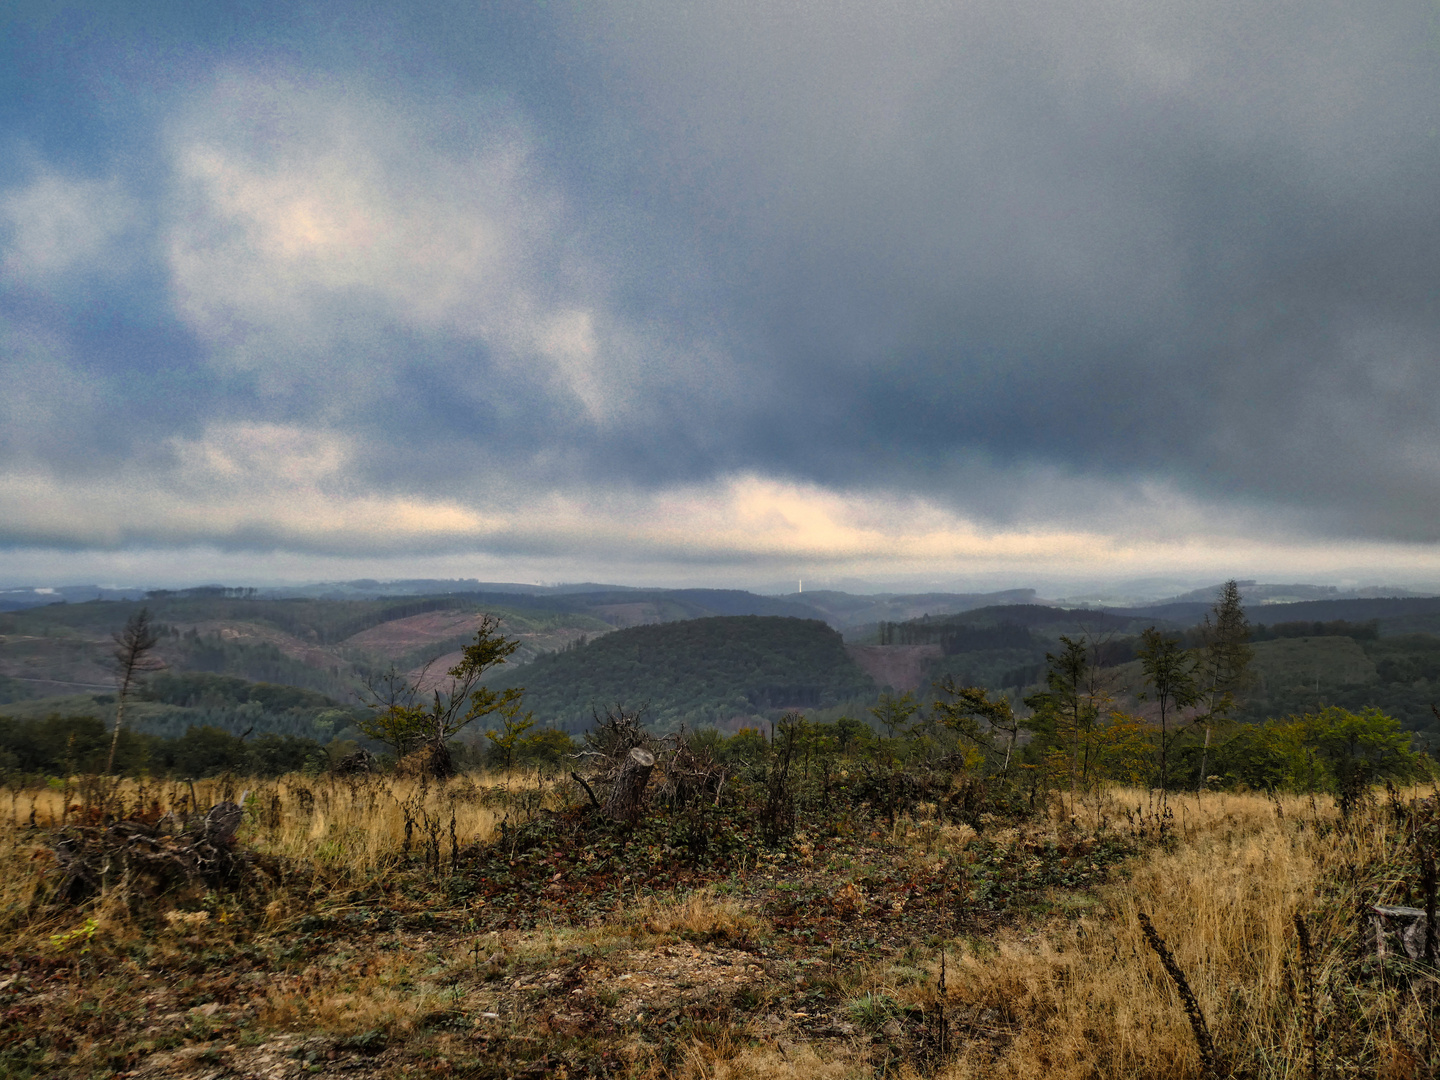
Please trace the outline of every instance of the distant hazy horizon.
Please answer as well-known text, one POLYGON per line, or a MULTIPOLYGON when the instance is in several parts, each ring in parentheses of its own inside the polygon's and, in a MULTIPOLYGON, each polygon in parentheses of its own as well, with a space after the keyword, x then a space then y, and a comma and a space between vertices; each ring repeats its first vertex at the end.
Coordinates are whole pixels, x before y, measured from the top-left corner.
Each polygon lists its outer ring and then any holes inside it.
MULTIPOLYGON (((568 588, 606 586, 623 589, 738 589, 765 596, 804 598, 804 592, 834 591, 856 595, 906 594, 986 594, 1033 590, 1038 602, 1120 606, 1186 597, 1199 600, 1222 584, 1220 579, 1149 578, 1107 581, 993 577, 982 579, 935 579, 925 578, 870 580, 852 578, 742 583, 707 580, 656 580, 644 582, 588 578, 571 581, 508 581, 467 576, 438 578, 415 574, 389 576, 367 575, 353 578, 272 580, 235 578, 110 580, 88 578, 14 581, 0 578, 0 601, 19 591, 54 592, 58 599, 94 598, 76 594, 91 588, 138 596, 148 591, 213 586, 304 591, 373 581, 380 587, 416 582, 419 591, 444 588, 529 587, 563 591, 568 588)), ((1440 595, 1440 586, 1423 582, 1367 581, 1355 579, 1303 580, 1254 581, 1258 587, 1292 586, 1335 589, 1341 595, 1440 595)))

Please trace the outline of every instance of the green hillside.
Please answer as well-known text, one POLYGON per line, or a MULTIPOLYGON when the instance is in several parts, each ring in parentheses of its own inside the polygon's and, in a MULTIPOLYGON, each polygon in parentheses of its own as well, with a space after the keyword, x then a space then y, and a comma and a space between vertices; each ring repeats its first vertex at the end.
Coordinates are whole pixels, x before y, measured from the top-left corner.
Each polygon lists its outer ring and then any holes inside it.
MULTIPOLYGON (((1127 666, 1139 634, 1151 624, 1195 642, 1196 604, 1149 610, 1070 610, 1041 604, 1003 603, 943 615, 944 608, 995 599, 1029 599, 1029 594, 853 597, 831 592, 776 599, 733 590, 621 590, 606 587, 564 594, 481 591, 421 596, 266 597, 247 590, 199 589, 134 599, 93 599, 0 613, 0 715, 41 718, 54 714, 113 716, 113 681, 106 665, 113 634, 143 603, 163 630, 158 652, 169 669, 136 704, 131 720, 137 730, 175 736, 192 724, 321 739, 349 730, 362 680, 391 666, 410 672, 467 644, 480 613, 489 612, 521 647, 493 679, 528 687, 527 701, 541 719, 575 730, 589 725, 593 708, 650 703, 650 721, 659 726, 716 724, 791 706, 812 708, 871 701, 878 689, 846 654, 835 629, 853 618, 928 609, 931 615, 901 623, 880 619, 852 641, 929 648, 918 696, 928 698, 931 682, 946 677, 1019 695, 1037 687, 1062 634, 1099 640, 1107 666, 1127 666)), ((1440 629, 1440 598, 1326 600, 1267 605, 1253 610, 1256 667, 1240 717, 1256 721, 1331 704, 1353 709, 1376 705, 1416 731, 1440 732, 1431 704, 1440 702, 1440 636, 1426 630, 1440 629)))
MULTIPOLYGON (((365 712, 355 703, 336 700, 314 691, 290 685, 254 682, 236 677, 203 673, 161 672, 145 680, 127 706, 126 726, 141 733, 171 738, 182 736, 190 727, 211 727, 230 733, 274 734, 314 739, 323 744, 336 737, 353 738, 359 734, 353 722, 365 712)), ((113 725, 116 708, 115 693, 63 695, 12 702, 0 706, 0 717, 20 721, 45 719, 52 716, 92 717, 103 722, 107 729, 113 725)))
POLYGON ((840 634, 821 621, 771 616, 736 616, 699 619, 616 631, 579 647, 546 656, 526 666, 499 668, 491 686, 524 685, 526 705, 541 721, 575 731, 590 726, 593 712, 620 703, 631 709, 646 703, 647 722, 659 728, 716 725, 737 716, 751 716, 769 710, 793 707, 815 708, 874 696, 877 687, 847 656, 840 634))
MULTIPOLYGON (((1092 609, 1065 609, 1047 605, 993 605, 950 616, 924 618, 901 623, 879 623, 874 639, 885 645, 937 645, 942 653, 929 662, 922 697, 930 682, 953 677, 957 683, 1020 693, 1044 680, 1047 653, 1058 651, 1061 635, 1100 641, 1102 658, 1107 665, 1121 664, 1131 659, 1136 636, 1156 620, 1092 609)), ((1159 622, 1163 629, 1178 630, 1180 626, 1159 622)))
POLYGON ((1315 710, 1319 705, 1334 705, 1353 710, 1372 705, 1395 717, 1408 729, 1433 735, 1440 734, 1440 724, 1430 706, 1440 703, 1440 637, 1430 634, 1405 634, 1368 640, 1331 636, 1262 641, 1255 645, 1255 677, 1239 716, 1252 721, 1315 710))
POLYGON ((1093 609, 1074 609, 1029 604, 989 606, 954 615, 916 619, 900 623, 879 623, 876 640, 882 645, 941 644, 947 655, 987 648, 1028 648, 1034 645, 1058 642, 1060 635, 1106 638, 1137 634, 1153 624, 1168 629, 1185 625, 1154 619, 1093 609))
MULTIPOLYGON (((1333 705, 1352 710, 1374 706, 1395 717, 1409 730, 1440 737, 1440 726, 1431 704, 1440 705, 1440 634, 1410 631, 1411 627, 1440 625, 1440 599, 1364 599, 1267 605, 1254 611, 1252 676, 1236 718, 1253 723, 1333 705)), ((879 625, 877 637, 889 645, 938 645, 942 653, 928 664, 927 680, 952 675, 960 683, 1023 694, 1039 688, 1046 672, 1046 653, 1057 651, 1060 634, 1099 640, 1104 663, 1115 668, 1115 691, 1125 696, 1142 690, 1140 666, 1133 658, 1138 634, 1151 625, 1182 636, 1187 646, 1199 644, 1193 621, 1159 618, 1152 611, 1075 611, 1032 605, 983 608, 956 616, 879 625)), ((1195 612, 1170 604, 1164 612, 1189 618, 1195 612)))
MULTIPOLYGON (((565 596, 480 591, 427 596, 267 597, 246 589, 200 588, 133 599, 88 599, 0 612, 0 715, 24 720, 60 715, 91 716, 109 723, 115 709, 109 659, 113 634, 143 605, 161 636, 155 653, 167 668, 131 706, 129 722, 137 731, 172 737, 194 723, 229 732, 273 733, 325 739, 348 731, 364 679, 393 666, 408 673, 468 645, 481 612, 498 617, 503 633, 520 644, 503 676, 528 684, 544 672, 526 663, 637 623, 664 637, 658 624, 714 616, 767 616, 766 626, 816 613, 803 605, 733 590, 592 590, 565 596)), ((580 704, 566 714, 589 720, 589 701, 654 700, 654 718, 749 715, 770 704, 829 702, 867 691, 868 681, 844 656, 838 636, 817 622, 824 647, 788 640, 785 634, 750 635, 755 656, 745 656, 740 640, 695 645, 714 653, 718 668, 682 661, 675 675, 647 675, 638 691, 622 678, 630 667, 603 659, 605 677, 582 672, 580 704), (772 636, 780 652, 766 658, 772 636), (706 672, 692 685, 686 672, 706 672)), ((650 648, 657 672, 692 646, 650 648)), ((552 712, 567 708, 563 692, 548 696, 552 712)))
MULTIPOLYGON (((1405 728, 1431 738, 1440 735, 1440 727, 1431 705, 1440 703, 1440 635, 1408 634, 1374 638, 1370 627, 1358 626, 1359 637, 1332 634, 1254 641, 1250 683, 1242 696, 1236 718, 1250 723, 1337 706, 1354 712, 1372 706, 1398 719, 1405 728)), ((1140 688, 1140 666, 1133 662, 1122 669, 1124 682, 1134 691, 1140 688)))

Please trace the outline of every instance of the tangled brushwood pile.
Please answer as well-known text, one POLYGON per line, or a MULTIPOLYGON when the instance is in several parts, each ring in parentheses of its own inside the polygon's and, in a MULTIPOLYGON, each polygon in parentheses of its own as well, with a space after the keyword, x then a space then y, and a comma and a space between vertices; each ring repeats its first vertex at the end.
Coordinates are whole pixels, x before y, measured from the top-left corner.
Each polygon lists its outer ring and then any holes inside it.
POLYGON ((378 762, 374 755, 364 748, 359 748, 353 752, 340 758, 332 764, 331 771, 335 776, 355 776, 368 775, 376 771, 378 767, 378 762))
POLYGON ((64 828, 52 836, 51 846, 61 878, 53 894, 60 902, 79 903, 115 887, 124 895, 157 896, 177 886, 199 882, 211 888, 237 885, 255 866, 255 857, 237 846, 234 838, 244 816, 244 794, 238 803, 224 799, 202 816, 189 821, 173 812, 140 813, 126 819, 64 828))

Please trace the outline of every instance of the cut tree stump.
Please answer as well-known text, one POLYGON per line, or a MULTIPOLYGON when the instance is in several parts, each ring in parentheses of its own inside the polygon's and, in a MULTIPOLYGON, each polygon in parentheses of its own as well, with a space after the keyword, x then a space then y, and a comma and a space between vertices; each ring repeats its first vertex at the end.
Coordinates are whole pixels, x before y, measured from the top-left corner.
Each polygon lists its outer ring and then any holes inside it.
POLYGON ((645 793, 655 762, 654 754, 635 746, 630 750, 619 773, 606 798, 604 813, 613 819, 633 822, 641 813, 645 799, 645 793))

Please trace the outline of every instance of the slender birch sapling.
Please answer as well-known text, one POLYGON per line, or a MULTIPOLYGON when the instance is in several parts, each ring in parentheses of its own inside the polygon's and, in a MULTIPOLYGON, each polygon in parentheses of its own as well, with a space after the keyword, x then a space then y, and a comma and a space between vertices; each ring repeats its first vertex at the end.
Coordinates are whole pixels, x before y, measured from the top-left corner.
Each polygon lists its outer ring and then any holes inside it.
POLYGON ((1206 728, 1196 791, 1205 789, 1209 749, 1214 726, 1230 717, 1237 705, 1237 694, 1245 687, 1254 651, 1249 645, 1250 627, 1242 603, 1238 583, 1232 579, 1224 584, 1211 613, 1207 614, 1201 627, 1202 644, 1196 671, 1201 712, 1195 719, 1206 728))
POLYGON ((1178 638, 1168 636, 1151 627, 1144 632, 1142 646, 1137 652, 1149 690, 1139 697, 1154 700, 1158 707, 1161 729, 1160 752, 1160 788, 1168 792, 1168 752, 1170 740, 1168 730, 1169 719, 1174 714, 1197 703, 1199 692, 1195 679, 1195 664, 1193 658, 1182 648, 1178 638))

